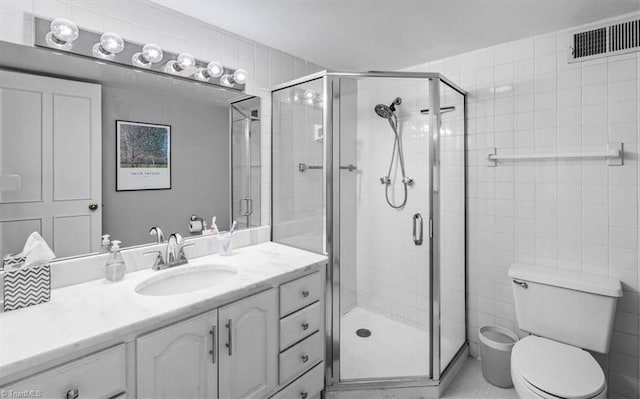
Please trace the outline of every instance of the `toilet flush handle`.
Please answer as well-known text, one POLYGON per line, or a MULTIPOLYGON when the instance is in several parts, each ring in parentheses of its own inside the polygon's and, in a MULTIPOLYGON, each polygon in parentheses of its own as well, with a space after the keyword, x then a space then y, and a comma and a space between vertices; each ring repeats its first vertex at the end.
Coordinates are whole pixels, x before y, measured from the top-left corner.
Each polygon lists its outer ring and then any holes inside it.
POLYGON ((523 288, 527 289, 528 288, 528 284, 526 282, 513 279, 513 283, 518 285, 522 287, 523 288))

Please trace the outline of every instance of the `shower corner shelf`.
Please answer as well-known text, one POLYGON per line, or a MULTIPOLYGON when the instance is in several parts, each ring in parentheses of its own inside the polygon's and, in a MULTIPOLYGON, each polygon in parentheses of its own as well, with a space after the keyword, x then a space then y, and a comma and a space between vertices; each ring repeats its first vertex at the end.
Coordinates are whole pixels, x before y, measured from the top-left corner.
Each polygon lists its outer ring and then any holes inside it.
POLYGON ((597 152, 567 152, 559 153, 525 154, 520 154, 498 155, 496 148, 489 148, 489 152, 487 156, 487 166, 495 168, 500 160, 518 160, 525 159, 529 160, 538 159, 569 159, 600 158, 606 159, 608 166, 619 166, 623 165, 623 142, 611 142, 607 144, 605 151, 597 152))

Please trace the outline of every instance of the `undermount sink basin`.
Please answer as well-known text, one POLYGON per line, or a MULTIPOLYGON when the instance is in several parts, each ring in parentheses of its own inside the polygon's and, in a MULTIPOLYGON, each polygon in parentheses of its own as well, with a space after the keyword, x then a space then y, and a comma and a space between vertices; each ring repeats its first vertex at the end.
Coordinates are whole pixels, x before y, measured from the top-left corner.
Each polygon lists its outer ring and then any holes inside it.
POLYGON ((153 296, 164 296, 181 294, 209 288, 225 283, 237 275, 237 269, 231 266, 226 266, 210 264, 211 265, 185 266, 177 266, 176 268, 165 271, 160 271, 158 275, 151 277, 137 285, 135 288, 135 292, 142 295, 153 296))

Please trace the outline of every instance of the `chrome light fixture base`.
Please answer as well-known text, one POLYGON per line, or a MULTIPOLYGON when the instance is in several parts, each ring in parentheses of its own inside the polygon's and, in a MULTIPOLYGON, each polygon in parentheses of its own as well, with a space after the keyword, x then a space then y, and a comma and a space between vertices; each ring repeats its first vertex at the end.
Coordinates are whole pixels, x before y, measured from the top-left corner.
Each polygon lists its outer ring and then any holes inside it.
POLYGON ((227 68, 216 62, 203 61, 193 58, 193 63, 178 65, 169 69, 167 64, 175 65, 182 54, 163 51, 159 46, 152 44, 141 44, 121 38, 117 35, 110 34, 103 38, 106 33, 100 33, 80 28, 75 32, 73 22, 59 18, 53 20, 38 17, 34 17, 34 45, 61 53, 65 52, 78 56, 86 57, 96 61, 110 63, 140 71, 151 72, 213 86, 229 91, 238 92, 244 92, 247 78, 246 71, 227 68), (232 84, 224 85, 221 79, 223 75, 233 76, 237 74, 232 84), (52 26, 52 21, 56 21, 56 28, 61 25, 56 31, 61 32, 62 37, 57 37, 52 26), (207 70, 206 75, 198 73, 202 70, 207 70), (121 44, 117 38, 123 39, 121 44))

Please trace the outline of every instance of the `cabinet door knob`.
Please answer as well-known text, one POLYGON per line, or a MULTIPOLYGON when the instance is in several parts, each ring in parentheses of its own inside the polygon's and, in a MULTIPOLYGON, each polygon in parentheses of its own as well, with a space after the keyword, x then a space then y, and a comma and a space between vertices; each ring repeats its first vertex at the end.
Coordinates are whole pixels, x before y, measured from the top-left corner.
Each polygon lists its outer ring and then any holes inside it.
POLYGON ((91 203, 90 205, 89 203, 89 207, 88 205, 89 210, 94 211, 98 209, 98 204, 96 203, 91 203))
POLYGON ((307 290, 303 290, 302 292, 302 296, 305 298, 309 296, 310 292, 307 290))
POLYGON ((301 399, 307 399, 308 395, 309 394, 305 391, 301 392, 300 395, 301 399))
POLYGON ((79 389, 77 388, 73 388, 75 389, 68 390, 65 395, 65 399, 78 399, 79 397, 79 389))
POLYGON ((305 322, 301 324, 301 326, 303 330, 307 330, 309 327, 309 323, 307 322, 305 322))
POLYGON ((309 358, 309 356, 307 355, 302 355, 301 358, 302 362, 304 363, 308 362, 309 358))

